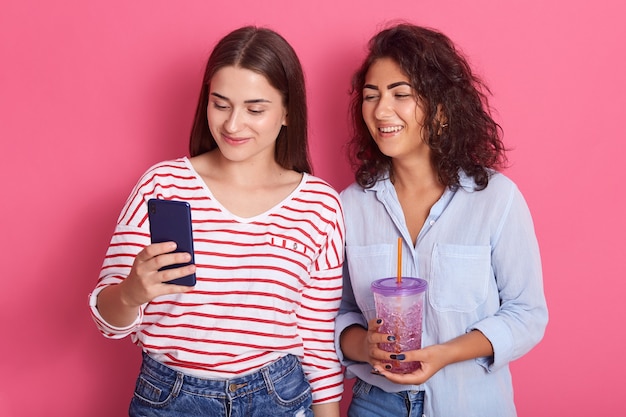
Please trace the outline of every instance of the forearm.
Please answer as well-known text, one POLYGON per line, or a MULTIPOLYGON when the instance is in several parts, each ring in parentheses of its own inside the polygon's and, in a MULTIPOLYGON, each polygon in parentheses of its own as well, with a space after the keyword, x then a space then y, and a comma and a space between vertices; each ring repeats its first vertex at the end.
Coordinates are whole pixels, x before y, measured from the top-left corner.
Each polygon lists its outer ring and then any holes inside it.
POLYGON ((482 357, 493 356, 493 348, 489 340, 478 330, 473 330, 439 346, 445 352, 446 364, 450 364, 482 357))
POLYGON ((340 417, 340 411, 339 402, 329 402, 331 403, 315 404, 312 407, 313 413, 315 417, 340 417))
POLYGON ((366 341, 367 337, 367 330, 358 324, 347 327, 341 334, 340 339, 340 348, 345 358, 357 362, 369 362, 369 354, 366 341))
POLYGON ((438 344, 427 346, 421 349, 403 352, 401 360, 412 361, 421 361, 421 367, 417 370, 411 373, 405 374, 395 374, 386 369, 380 364, 375 364, 375 370, 382 375, 391 381, 400 384, 410 384, 417 385, 422 384, 443 368, 451 364, 464 361, 493 355, 493 349, 488 339, 479 330, 473 330, 468 333, 462 335, 442 344, 438 344))
POLYGON ((97 300, 97 307, 98 311, 102 317, 109 325, 122 328, 127 327, 130 325, 136 320, 139 313, 139 307, 135 306, 131 306, 124 302, 121 292, 121 284, 115 284, 109 286, 101 291, 98 295, 97 300))

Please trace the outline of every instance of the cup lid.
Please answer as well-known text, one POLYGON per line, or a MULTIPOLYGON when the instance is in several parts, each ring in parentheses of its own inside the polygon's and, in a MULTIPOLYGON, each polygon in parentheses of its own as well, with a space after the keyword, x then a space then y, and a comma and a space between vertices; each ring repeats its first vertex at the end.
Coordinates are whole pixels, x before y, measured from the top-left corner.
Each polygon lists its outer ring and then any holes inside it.
POLYGON ((371 288, 373 292, 386 296, 405 296, 420 293, 425 291, 427 287, 427 281, 421 278, 403 277, 399 284, 396 277, 378 279, 371 284, 371 288))

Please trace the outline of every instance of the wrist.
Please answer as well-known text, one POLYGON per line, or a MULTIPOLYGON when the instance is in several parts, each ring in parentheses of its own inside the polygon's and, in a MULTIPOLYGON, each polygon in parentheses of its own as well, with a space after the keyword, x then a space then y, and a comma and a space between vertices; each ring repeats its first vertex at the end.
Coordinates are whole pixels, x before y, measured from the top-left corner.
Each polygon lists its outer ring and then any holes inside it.
POLYGON ((122 281, 121 283, 114 285, 115 289, 118 298, 122 308, 129 310, 138 309, 141 304, 137 304, 133 298, 128 295, 126 281, 122 281))

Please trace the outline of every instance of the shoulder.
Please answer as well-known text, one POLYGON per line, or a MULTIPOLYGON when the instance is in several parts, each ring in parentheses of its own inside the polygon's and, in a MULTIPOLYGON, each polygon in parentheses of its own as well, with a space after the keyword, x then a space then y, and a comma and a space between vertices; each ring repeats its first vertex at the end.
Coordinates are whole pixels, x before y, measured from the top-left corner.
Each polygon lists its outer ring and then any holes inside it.
POLYGON ((166 160, 155 163, 146 170, 141 177, 140 182, 150 181, 154 181, 158 182, 164 178, 170 177, 173 178, 190 178, 194 176, 190 168, 188 158, 182 157, 181 158, 170 160, 166 160))
POLYGON ((179 188, 197 188, 195 174, 191 167, 187 158, 183 157, 177 159, 161 161, 150 166, 143 174, 137 182, 136 187, 142 194, 164 193, 169 194, 164 190, 169 190, 174 193, 179 188))
POLYGON ((340 192, 340 197, 341 201, 344 206, 360 206, 368 202, 378 198, 377 195, 378 192, 384 192, 384 188, 379 182, 373 187, 368 189, 364 188, 355 182, 346 187, 345 189, 340 192))
POLYGON ((354 182, 341 191, 340 196, 358 194, 364 193, 365 189, 359 185, 355 182, 354 182))
POLYGON ((189 171, 189 160, 185 157, 174 159, 161 161, 156 163, 151 166, 145 171, 144 176, 149 175, 156 172, 172 172, 189 171))
POLYGON ((495 172, 490 178, 488 185, 484 191, 494 199, 509 200, 507 201, 514 200, 523 199, 522 193, 514 181, 503 173, 495 172))
POLYGON ((497 173, 491 177, 486 190, 491 194, 493 200, 506 201, 511 207, 524 207, 524 210, 527 210, 527 203, 523 194, 516 183, 512 179, 501 173, 497 173))
POLYGON ((342 214, 343 211, 338 192, 326 181, 318 177, 305 173, 300 187, 294 199, 306 204, 309 208, 313 204, 319 206, 323 212, 328 212, 326 216, 330 215, 335 216, 342 214))
POLYGON ((335 188, 332 186, 325 180, 313 175, 304 173, 303 183, 302 187, 302 191, 307 192, 320 193, 325 194, 334 199, 339 200, 339 195, 335 188))
POLYGON ((475 208, 481 208, 482 212, 494 214, 499 212, 505 214, 518 209, 527 206, 524 197, 515 182, 510 178, 504 174, 499 172, 493 172, 485 189, 477 191, 469 191, 463 186, 464 191, 461 195, 460 201, 464 201, 468 204, 475 208))
POLYGON ((503 188, 507 189, 516 188, 516 184, 509 177, 504 174, 500 172, 494 171, 489 178, 489 182, 488 187, 493 185, 495 189, 496 188, 503 188))
POLYGON ((464 172, 460 172, 460 188, 470 194, 472 194, 477 198, 484 197, 495 194, 501 195, 504 194, 510 194, 512 191, 517 190, 517 186, 511 179, 501 172, 495 171, 490 171, 489 181, 487 187, 481 190, 476 190, 476 184, 473 178, 468 176, 464 172))

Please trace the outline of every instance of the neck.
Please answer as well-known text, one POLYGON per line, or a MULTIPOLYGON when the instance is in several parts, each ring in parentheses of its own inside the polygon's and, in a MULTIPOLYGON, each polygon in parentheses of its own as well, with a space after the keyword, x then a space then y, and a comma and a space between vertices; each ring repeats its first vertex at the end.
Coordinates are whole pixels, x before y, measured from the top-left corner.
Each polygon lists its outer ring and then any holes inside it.
POLYGON ((392 164, 390 176, 392 182, 396 188, 411 189, 438 188, 443 188, 443 186, 440 182, 436 171, 432 164, 420 162, 404 163, 394 160, 392 164))
POLYGON ((262 185, 279 178, 284 175, 288 170, 283 169, 274 159, 262 159, 239 161, 231 161, 227 159, 219 152, 215 152, 213 156, 214 175, 220 177, 222 181, 229 182, 235 185, 239 184, 250 187, 251 186, 262 185))

